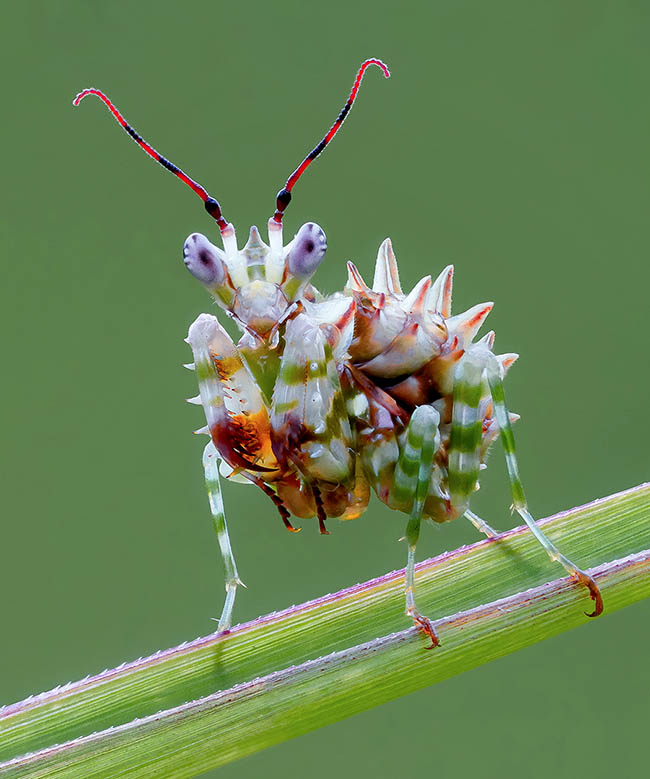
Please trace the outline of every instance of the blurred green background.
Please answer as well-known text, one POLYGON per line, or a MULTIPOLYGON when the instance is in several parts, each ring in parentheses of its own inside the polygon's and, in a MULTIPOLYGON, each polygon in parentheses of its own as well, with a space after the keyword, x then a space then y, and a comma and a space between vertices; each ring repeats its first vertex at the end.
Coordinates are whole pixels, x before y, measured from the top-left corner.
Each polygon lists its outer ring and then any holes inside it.
MULTIPOLYGON (((5 6, 2 246, 3 418, 2 633, 0 701, 6 703, 211 631, 222 600, 222 572, 202 485, 200 411, 181 402, 195 392, 194 377, 179 367, 191 358, 183 338, 192 319, 212 304, 181 262, 182 243, 190 231, 216 232, 197 198, 136 148, 96 100, 72 109, 73 95, 87 85, 105 89, 139 132, 216 195, 243 238, 251 222, 264 227, 280 185, 337 115, 362 59, 381 56, 394 72, 390 82, 371 69, 343 132, 297 187, 286 221, 288 231, 313 218, 328 232, 329 255, 316 280, 325 292, 342 287, 346 258, 370 276, 379 241, 391 235, 406 284, 453 261, 456 265, 455 312, 487 299, 498 302, 490 318, 499 350, 522 353, 507 385, 510 406, 523 416, 515 431, 531 507, 539 517, 634 485, 648 478, 648 271, 650 9, 646 3, 575 0, 535 3, 497 1, 317 3, 31 2, 5 6)), ((437 686, 227 767, 219 777, 284 776, 299 770, 320 777, 415 775, 549 776, 631 774, 647 766, 649 603, 645 603, 437 686)), ((375 502, 360 522, 332 526, 332 536, 320 538, 314 524, 292 538, 261 491, 228 484, 226 499, 237 560, 248 589, 239 594, 235 617, 243 621, 404 565, 403 518, 375 502)), ((502 458, 495 451, 476 502, 476 510, 500 529, 513 526, 502 458)), ((424 533, 420 558, 477 539, 472 527, 459 523, 424 533)))

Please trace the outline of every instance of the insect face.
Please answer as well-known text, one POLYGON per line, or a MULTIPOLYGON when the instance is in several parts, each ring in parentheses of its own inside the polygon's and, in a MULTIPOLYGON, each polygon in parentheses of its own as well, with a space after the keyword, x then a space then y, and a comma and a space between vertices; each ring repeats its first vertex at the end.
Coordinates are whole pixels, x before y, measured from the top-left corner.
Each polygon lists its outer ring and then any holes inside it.
POLYGON ((226 243, 231 252, 223 251, 209 241, 203 234, 192 233, 185 242, 183 254, 186 267, 210 292, 218 304, 230 314, 246 332, 263 339, 275 331, 296 307, 295 301, 304 295, 312 277, 325 254, 326 240, 324 231, 317 225, 311 222, 302 226, 292 241, 286 247, 276 238, 281 237, 281 226, 271 219, 269 245, 263 242, 256 227, 251 228, 248 243, 239 251, 231 240, 226 243))

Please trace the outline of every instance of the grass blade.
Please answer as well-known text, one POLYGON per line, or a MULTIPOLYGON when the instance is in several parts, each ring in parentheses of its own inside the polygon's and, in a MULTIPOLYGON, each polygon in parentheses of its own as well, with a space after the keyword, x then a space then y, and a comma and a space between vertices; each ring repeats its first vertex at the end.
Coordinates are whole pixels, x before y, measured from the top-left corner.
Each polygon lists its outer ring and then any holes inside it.
MULTIPOLYGON (((166 651, 0 710, 0 740, 4 758, 73 738, 78 740, 2 766, 4 776, 101 777, 108 776, 190 776, 458 673, 588 621, 582 612, 591 605, 583 590, 566 579, 556 579, 557 572, 524 528, 518 528, 493 541, 486 541, 439 556, 418 566, 418 596, 424 612, 438 620, 442 649, 425 653, 426 641, 412 629, 403 630, 401 571, 237 627, 227 637, 215 635, 166 651), (119 726, 84 739, 86 735, 111 725, 119 726)), ((645 485, 550 518, 543 523, 545 531, 577 563, 592 570, 602 588, 607 614, 650 593, 650 486, 645 485)))

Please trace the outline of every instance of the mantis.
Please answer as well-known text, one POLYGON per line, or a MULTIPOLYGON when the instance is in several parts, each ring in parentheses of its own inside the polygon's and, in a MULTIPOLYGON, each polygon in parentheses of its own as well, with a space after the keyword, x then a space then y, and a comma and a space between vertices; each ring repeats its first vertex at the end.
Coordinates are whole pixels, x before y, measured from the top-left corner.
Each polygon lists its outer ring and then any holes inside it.
POLYGON ((223 249, 202 234, 193 232, 185 241, 183 255, 187 270, 201 282, 221 310, 238 325, 242 336, 236 344, 213 314, 202 314, 190 325, 188 339, 200 393, 188 401, 203 407, 209 441, 202 456, 209 503, 225 567, 225 600, 218 629, 230 628, 236 592, 241 583, 230 542, 219 479, 256 484, 273 502, 289 532, 298 532, 290 518, 317 519, 320 533, 328 534, 328 519, 354 520, 365 512, 372 491, 389 507, 408 516, 405 612, 434 648, 440 643, 432 622, 417 609, 415 594, 415 553, 423 520, 443 523, 464 516, 489 537, 496 533, 469 508, 491 445, 501 439, 515 509, 552 560, 560 563, 576 583, 586 587, 595 606, 589 617, 602 613, 602 597, 594 580, 560 552, 537 525, 528 508, 516 458, 512 424, 519 418, 506 407, 503 380, 518 354, 494 354, 494 331, 476 338, 493 304, 481 303, 460 314, 451 315, 453 266, 446 266, 435 279, 427 275, 405 294, 390 238, 379 246, 372 285, 367 284, 354 264, 347 263, 347 280, 341 292, 323 296, 311 282, 328 248, 325 233, 315 221, 304 224, 286 245, 283 239, 283 218, 296 183, 339 131, 355 101, 366 70, 374 64, 388 79, 390 71, 380 59, 363 61, 346 102, 328 132, 294 170, 276 197, 276 209, 268 221, 268 243, 253 225, 242 249, 216 198, 156 150, 137 133, 103 92, 85 88, 74 100, 75 106, 89 94, 99 98, 130 137, 152 158, 185 183, 201 200, 218 227, 223 249))

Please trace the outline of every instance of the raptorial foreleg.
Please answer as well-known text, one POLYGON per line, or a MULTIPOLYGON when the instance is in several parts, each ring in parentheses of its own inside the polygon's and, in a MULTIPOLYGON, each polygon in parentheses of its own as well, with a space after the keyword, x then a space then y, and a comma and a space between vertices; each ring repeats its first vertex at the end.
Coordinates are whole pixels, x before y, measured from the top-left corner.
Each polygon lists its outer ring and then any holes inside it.
POLYGON ((239 351, 230 337, 214 316, 202 313, 190 327, 187 340, 193 352, 200 393, 197 399, 203 407, 212 440, 219 454, 231 468, 258 473, 271 473, 277 470, 278 464, 272 452, 268 411, 261 393, 239 351))
MULTIPOLYGON (((321 481, 330 484, 342 484, 350 482, 354 473, 354 461, 350 453, 352 436, 337 368, 326 334, 317 321, 304 312, 288 321, 285 332, 285 346, 273 392, 270 422, 273 436, 273 449, 278 461, 284 464, 290 463, 310 485, 321 481)), ((318 505, 320 495, 314 501, 321 523, 323 517, 318 505)))
POLYGON ((212 315, 201 314, 190 328, 187 339, 193 351, 194 365, 199 383, 200 396, 190 400, 203 406, 211 440, 204 450, 203 463, 211 512, 224 563, 226 597, 219 623, 219 630, 226 630, 230 627, 237 586, 242 584, 238 576, 228 534, 220 485, 219 458, 223 459, 231 469, 238 469, 256 479, 258 473, 272 472, 277 466, 271 448, 268 413, 259 390, 254 383, 240 354, 230 338, 212 315))

